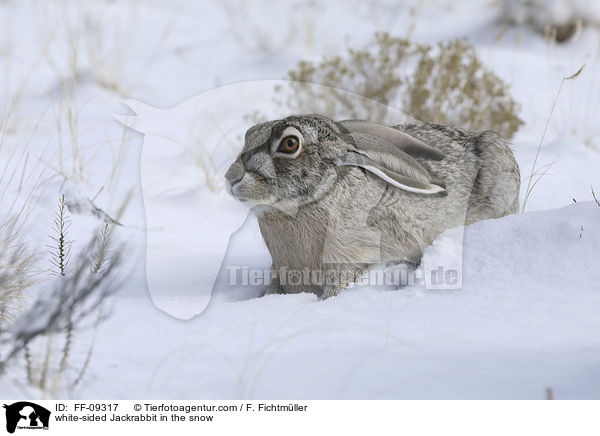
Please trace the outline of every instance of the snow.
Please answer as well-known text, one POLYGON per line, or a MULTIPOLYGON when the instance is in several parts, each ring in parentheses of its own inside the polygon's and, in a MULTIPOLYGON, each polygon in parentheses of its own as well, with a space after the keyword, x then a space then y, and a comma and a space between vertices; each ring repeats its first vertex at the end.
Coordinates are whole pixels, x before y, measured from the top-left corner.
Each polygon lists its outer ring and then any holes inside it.
MULTIPOLYGON (((158 313, 149 303, 135 299, 123 299, 97 339, 99 344, 118 341, 129 345, 144 337, 144 347, 136 347, 135 357, 120 347, 107 347, 94 363, 105 370, 92 385, 96 396, 175 398, 543 398, 545 386, 551 386, 558 398, 596 398, 600 383, 598 376, 598 335, 600 320, 595 310, 600 304, 600 284, 597 268, 597 248, 600 241, 600 207, 591 201, 551 211, 537 212, 478 223, 465 229, 464 278, 462 290, 430 290, 420 285, 397 291, 370 289, 350 289, 335 298, 322 301, 308 294, 232 300, 217 294, 203 315, 185 323, 158 313), (133 373, 127 370, 135 361, 146 362, 133 373), (131 321, 133 313, 141 320, 152 319, 152 323, 131 321), (127 383, 123 386, 123 371, 128 372, 127 383)), ((437 255, 435 246, 425 257, 437 255)))
MULTIPOLYGON (((49 393, 29 388, 28 397, 126 398, 543 398, 547 386, 557 398, 598 398, 600 390, 600 274, 598 270, 600 239, 600 206, 592 199, 591 186, 600 195, 600 136, 599 29, 585 25, 577 40, 555 45, 525 27, 507 27, 501 22, 502 6, 481 2, 432 0, 367 4, 362 2, 256 3, 161 2, 157 1, 66 2, 64 8, 36 2, 0 1, 0 24, 7 30, 0 41, 0 122, 11 120, 0 146, 0 168, 21 175, 28 152, 28 170, 37 175, 44 169, 43 190, 34 183, 38 177, 1 179, 0 216, 26 202, 30 189, 41 195, 24 227, 28 244, 39 254, 38 270, 50 269, 46 247, 59 192, 87 206, 72 214, 74 251, 85 245, 100 222, 91 212, 88 200, 121 223, 114 234, 130 247, 125 270, 130 271, 125 288, 111 301, 112 315, 97 329, 77 333, 71 371, 67 371, 65 386, 49 393), (523 126, 511 143, 522 175, 521 203, 545 125, 562 80, 586 65, 579 77, 564 82, 535 169, 548 170, 530 194, 525 213, 445 231, 426 252, 422 265, 455 264, 460 271, 461 289, 434 289, 422 283, 397 290, 358 285, 322 302, 311 294, 259 296, 260 286, 230 286, 228 264, 264 270, 270 261, 255 219, 223 192, 221 176, 241 146, 244 131, 253 123, 243 116, 256 110, 269 117, 282 116, 273 102, 273 88, 300 59, 318 60, 325 54, 343 54, 347 47, 361 47, 370 41, 375 31, 387 31, 428 44, 464 36, 475 46, 483 62, 506 81, 522 107, 523 126), (82 384, 69 387, 95 333, 93 357, 82 384), (79 113, 73 137, 67 113, 70 104, 79 113), (207 173, 201 165, 215 167, 207 173)), ((0 397, 22 397, 23 369, 17 367, 0 382, 0 397)), ((31 291, 33 295, 52 283, 49 277, 31 291)))

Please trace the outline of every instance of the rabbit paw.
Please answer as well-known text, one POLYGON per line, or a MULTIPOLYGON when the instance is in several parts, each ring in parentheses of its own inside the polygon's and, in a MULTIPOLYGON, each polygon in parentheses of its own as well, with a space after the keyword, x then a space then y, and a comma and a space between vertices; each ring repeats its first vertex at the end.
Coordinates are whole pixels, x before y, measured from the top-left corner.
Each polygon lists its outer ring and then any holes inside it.
POLYGON ((270 285, 265 288, 259 297, 263 297, 268 295, 281 294, 285 294, 285 291, 279 286, 270 285))

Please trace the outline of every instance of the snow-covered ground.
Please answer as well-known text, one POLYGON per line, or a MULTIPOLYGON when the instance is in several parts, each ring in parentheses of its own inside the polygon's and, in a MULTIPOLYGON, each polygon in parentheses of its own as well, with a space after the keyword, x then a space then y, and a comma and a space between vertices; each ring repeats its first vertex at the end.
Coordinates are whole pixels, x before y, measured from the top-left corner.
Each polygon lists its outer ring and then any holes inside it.
MULTIPOLYGON (((600 398, 600 207, 592 198, 591 185, 600 195, 600 30, 586 25, 577 39, 557 46, 526 27, 508 27, 500 21, 501 8, 485 2, 429 0, 368 4, 364 2, 227 2, 155 1, 46 2, 8 0, 0 3, 0 89, 2 116, 9 121, 1 139, 0 165, 17 174, 0 192, 0 210, 5 214, 15 197, 20 203, 37 178, 20 180, 20 173, 43 173, 43 194, 24 225, 29 245, 40 253, 39 268, 50 268, 46 247, 59 192, 73 200, 90 198, 112 217, 129 198, 115 236, 129 244, 127 284, 112 302, 113 314, 96 332, 92 358, 83 383, 44 393, 27 387, 27 397, 130 398, 543 398, 548 387, 556 398, 600 398), (367 44, 377 30, 428 44, 464 36, 475 46, 483 62, 510 85, 525 122, 511 144, 522 171, 522 200, 544 128, 562 79, 586 65, 577 79, 564 81, 535 169, 547 172, 533 188, 525 213, 474 224, 464 230, 462 290, 432 290, 420 285, 394 291, 358 286, 324 302, 309 294, 256 298, 260 290, 250 287, 229 288, 222 273, 210 300, 206 283, 196 296, 185 287, 205 279, 195 256, 216 258, 224 234, 243 223, 245 215, 231 215, 233 201, 221 191, 221 174, 242 144, 235 138, 253 123, 234 121, 235 94, 218 109, 232 116, 185 132, 191 144, 165 141, 153 149, 141 134, 125 128, 112 115, 132 113, 120 100, 133 99, 158 108, 172 108, 216 87, 247 81, 284 79, 299 60, 313 60, 367 44), (179 269, 169 269, 158 255, 148 276, 162 290, 150 296, 145 267, 146 238, 157 246, 180 239, 179 269), (194 319, 182 320, 168 314, 188 317, 206 306, 194 319), (157 202, 148 202, 147 192, 156 192, 157 202), (177 279, 170 290, 164 277, 177 279), (194 229, 186 241, 183 229, 194 229), (214 172, 203 170, 215 162, 214 172)), ((269 258, 252 217, 229 242, 228 254, 250 267, 268 267, 269 258)), ((88 214, 72 214, 74 251, 84 246, 98 221, 88 214)), ((0 397, 23 396, 24 375, 21 367, 0 381, 0 397)), ((81 366, 94 333, 91 329, 76 336, 73 367, 81 366)), ((426 252, 424 263, 448 254, 447 232, 426 252)), ((275 115, 277 109, 269 95, 256 101, 258 112, 275 115)))

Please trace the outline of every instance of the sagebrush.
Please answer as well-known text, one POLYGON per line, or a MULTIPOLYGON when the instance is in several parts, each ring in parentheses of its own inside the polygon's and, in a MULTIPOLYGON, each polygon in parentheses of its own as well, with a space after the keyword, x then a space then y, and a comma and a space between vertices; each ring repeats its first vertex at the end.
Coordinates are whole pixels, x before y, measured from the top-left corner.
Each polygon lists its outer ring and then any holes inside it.
POLYGON ((432 46, 415 43, 406 39, 393 37, 386 33, 378 33, 371 44, 361 49, 350 49, 345 56, 326 57, 319 63, 302 61, 289 74, 292 92, 278 102, 296 113, 320 113, 337 118, 360 118, 380 122, 385 119, 387 105, 401 110, 420 120, 456 126, 474 131, 493 130, 510 139, 523 123, 518 114, 520 106, 510 94, 508 85, 492 71, 485 67, 478 57, 474 48, 461 39, 432 46), (326 85, 328 89, 309 87, 306 83, 326 85), (361 101, 349 97, 348 92, 364 97, 361 101))

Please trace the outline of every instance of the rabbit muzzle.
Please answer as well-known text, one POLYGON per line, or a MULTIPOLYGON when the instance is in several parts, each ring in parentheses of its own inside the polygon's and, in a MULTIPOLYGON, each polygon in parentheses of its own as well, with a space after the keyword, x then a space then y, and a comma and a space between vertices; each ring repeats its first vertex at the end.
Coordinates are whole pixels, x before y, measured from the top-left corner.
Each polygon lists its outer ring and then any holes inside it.
POLYGON ((272 201, 268 187, 261 179, 262 179, 258 174, 252 171, 247 171, 241 161, 238 159, 231 165, 225 175, 225 183, 227 192, 233 197, 238 200, 244 202, 248 201, 259 204, 268 203, 272 201))
POLYGON ((245 170, 241 162, 237 161, 230 166, 225 175, 227 191, 231 194, 232 192, 232 187, 238 183, 244 178, 245 170))

